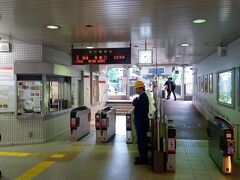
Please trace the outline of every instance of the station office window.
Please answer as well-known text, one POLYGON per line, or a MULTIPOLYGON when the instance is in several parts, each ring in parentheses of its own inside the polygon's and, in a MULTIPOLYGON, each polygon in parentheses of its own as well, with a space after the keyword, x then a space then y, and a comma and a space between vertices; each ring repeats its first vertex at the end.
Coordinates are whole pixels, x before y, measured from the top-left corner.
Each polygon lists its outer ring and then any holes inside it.
POLYGON ((70 92, 70 82, 67 78, 61 77, 57 78, 51 77, 47 77, 47 79, 45 87, 45 104, 46 112, 51 112, 69 108, 69 104, 70 98, 69 96, 70 92))
POLYGON ((18 75, 17 78, 17 113, 18 115, 22 115, 30 113, 41 113, 41 105, 43 97, 42 94, 42 80, 41 76, 32 76, 18 75))
POLYGON ((217 75, 218 79, 217 77, 217 100, 220 104, 225 105, 232 107, 234 107, 234 70, 227 70, 229 71, 219 72, 217 75))

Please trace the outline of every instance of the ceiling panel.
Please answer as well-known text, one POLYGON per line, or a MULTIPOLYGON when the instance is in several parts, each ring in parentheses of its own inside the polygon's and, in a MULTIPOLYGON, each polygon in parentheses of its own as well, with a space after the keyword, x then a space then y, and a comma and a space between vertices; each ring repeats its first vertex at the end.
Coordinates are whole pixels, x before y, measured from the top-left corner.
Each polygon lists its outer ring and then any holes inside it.
POLYGON ((0 35, 3 39, 9 36, 11 40, 18 39, 26 42, 44 44, 69 53, 71 53, 71 44, 83 48, 91 44, 98 48, 116 46, 119 42, 119 47, 132 45, 132 58, 135 65, 138 61, 138 49, 145 49, 145 42, 147 48, 152 48, 159 64, 192 64, 200 61, 216 50, 218 45, 222 42, 226 44, 240 36, 240 22, 238 18, 240 17, 240 0, 231 1, 229 0, 162 0, 72 0, 0 0, 0 35), (53 31, 44 28, 48 24, 60 25, 60 29, 53 31), (204 18, 208 21, 203 24, 193 24, 192 20, 197 18, 204 18), (189 43, 190 47, 180 47, 181 43, 189 43), (84 27, 88 24, 93 25, 93 27, 84 27))

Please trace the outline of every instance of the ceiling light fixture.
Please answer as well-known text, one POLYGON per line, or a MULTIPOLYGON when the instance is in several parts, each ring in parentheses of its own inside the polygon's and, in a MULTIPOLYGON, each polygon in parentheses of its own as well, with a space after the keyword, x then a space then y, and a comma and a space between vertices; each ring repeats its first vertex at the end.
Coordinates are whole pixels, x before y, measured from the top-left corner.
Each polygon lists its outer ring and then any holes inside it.
POLYGON ((95 47, 89 46, 85 47, 88 49, 93 49, 95 47))
POLYGON ((190 45, 188 43, 184 43, 180 45, 183 47, 188 47, 190 45))
POLYGON ((181 58, 182 57, 179 53, 178 55, 177 53, 176 58, 181 58))
POLYGON ((84 26, 86 27, 93 27, 93 25, 88 24, 86 25, 84 26))
POLYGON ((59 26, 53 25, 47 25, 46 28, 49 29, 54 30, 59 29, 59 26))
POLYGON ((193 23, 198 24, 204 23, 208 20, 204 19, 199 18, 201 19, 196 19, 192 21, 193 23))

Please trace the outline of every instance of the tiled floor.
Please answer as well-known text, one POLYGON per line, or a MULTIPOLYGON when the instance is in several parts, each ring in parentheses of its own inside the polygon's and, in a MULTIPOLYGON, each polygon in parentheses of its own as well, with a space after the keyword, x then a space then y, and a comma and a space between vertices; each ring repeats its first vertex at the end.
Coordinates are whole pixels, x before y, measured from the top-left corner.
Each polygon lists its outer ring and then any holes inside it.
MULTIPOLYGON (((160 174, 154 173, 151 169, 150 165, 133 165, 134 158, 137 154, 136 146, 131 144, 127 145, 124 141, 124 131, 119 127, 117 133, 115 140, 110 143, 104 144, 95 144, 94 130, 82 140, 77 142, 61 141, 51 142, 43 144, 8 147, 1 147, 0 152, 25 152, 32 153, 22 157, 20 153, 16 156, 0 154, 0 167, 3 173, 1 180, 12 179, 19 177, 23 179, 27 179, 30 177, 35 177, 32 179, 39 179, 60 180, 64 179, 73 180, 111 180, 158 180, 181 179, 186 179, 195 180, 199 179, 203 180, 240 179, 240 165, 235 166, 234 173, 231 175, 222 175, 208 155, 207 140, 178 140, 177 143, 176 166, 176 172, 167 172, 160 174), (47 163, 52 162, 48 167, 43 166, 43 162, 47 163), (28 171, 33 168, 32 172, 28 171)), ((121 117, 118 121, 118 124, 121 120, 121 117)))
MULTIPOLYGON (((80 141, 74 142, 69 142, 69 135, 64 135, 56 139, 52 142, 42 144, 7 147, 0 147, 0 168, 3 174, 2 180, 22 179, 51 180, 170 180, 174 179, 189 180, 238 180, 240 179, 240 162, 234 162, 233 175, 223 175, 212 161, 208 154, 208 145, 207 140, 190 140, 177 139, 176 168, 176 172, 166 172, 159 174, 153 172, 150 165, 133 165, 134 158, 138 153, 135 145, 125 143, 125 117, 120 115, 117 119, 116 137, 108 143, 104 144, 95 144, 95 130, 92 124, 91 133, 80 141)), ((180 102, 175 102, 176 108, 185 108, 184 112, 176 109, 175 112, 182 113, 182 117, 190 115, 185 111, 190 111, 179 104, 180 102)), ((184 127, 186 132, 192 134, 196 129, 184 127)), ((200 128, 198 133, 206 129, 200 128)), ((169 113, 170 116, 174 114, 169 113)))

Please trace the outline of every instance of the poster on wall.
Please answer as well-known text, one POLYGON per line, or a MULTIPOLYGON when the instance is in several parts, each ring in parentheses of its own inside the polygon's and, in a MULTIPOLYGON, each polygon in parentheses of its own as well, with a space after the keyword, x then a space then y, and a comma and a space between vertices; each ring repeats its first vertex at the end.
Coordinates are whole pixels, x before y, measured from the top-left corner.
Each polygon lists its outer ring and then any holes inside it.
POLYGON ((15 107, 15 88, 15 81, 11 80, 0 80, 0 112, 15 112, 16 108, 15 107))
POLYGON ((41 112, 41 103, 40 105, 41 99, 41 81, 18 81, 18 103, 17 101, 18 109, 18 114, 32 113, 35 112, 41 112))
POLYGON ((218 73, 218 102, 223 103, 229 105, 233 105, 233 70, 229 70, 224 72, 218 73))
POLYGON ((201 76, 200 87, 200 91, 203 92, 204 92, 204 76, 201 76))
POLYGON ((204 91, 207 92, 208 92, 208 75, 205 75, 204 78, 204 91))
POLYGON ((213 73, 212 73, 210 74, 209 75, 209 93, 213 93, 213 73))

